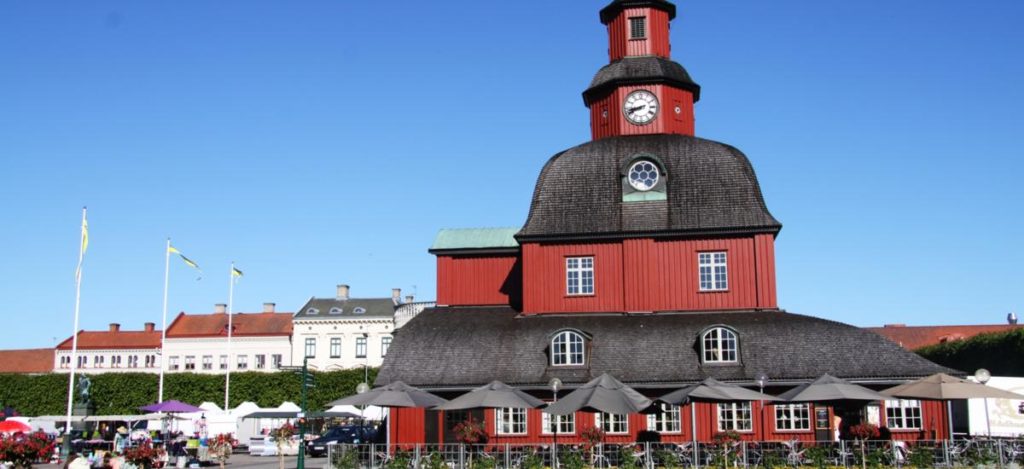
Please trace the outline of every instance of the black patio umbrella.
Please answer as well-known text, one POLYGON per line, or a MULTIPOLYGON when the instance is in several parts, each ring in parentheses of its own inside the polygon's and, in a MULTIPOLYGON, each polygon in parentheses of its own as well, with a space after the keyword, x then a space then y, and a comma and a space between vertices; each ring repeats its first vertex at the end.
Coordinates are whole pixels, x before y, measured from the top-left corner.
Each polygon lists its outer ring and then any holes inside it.
POLYGON ((658 401, 676 405, 689 403, 691 411, 691 432, 695 451, 697 449, 696 422, 695 407, 694 402, 744 402, 756 400, 763 401, 780 401, 780 398, 744 388, 738 385, 723 383, 712 378, 708 378, 703 381, 694 385, 690 385, 660 397, 658 401))
POLYGON ((535 408, 545 405, 543 401, 499 381, 494 381, 486 385, 475 389, 443 404, 436 406, 436 410, 454 410, 488 408, 535 408))
POLYGON ((777 396, 789 402, 826 402, 849 401, 866 401, 887 400, 891 397, 862 386, 854 384, 828 374, 825 374, 819 378, 809 383, 805 383, 777 396))
POLYGON ((372 389, 364 393, 350 396, 330 402, 328 406, 345 405, 352 405, 359 406, 374 405, 384 407, 406 407, 415 408, 420 407, 427 408, 445 404, 447 400, 399 381, 396 381, 385 386, 372 389))
POLYGON ((604 412, 616 414, 624 414, 639 413, 649 409, 652 405, 652 401, 630 387, 625 385, 607 373, 603 374, 570 393, 563 398, 545 408, 543 412, 555 415, 566 415, 579 410, 590 412, 604 412))

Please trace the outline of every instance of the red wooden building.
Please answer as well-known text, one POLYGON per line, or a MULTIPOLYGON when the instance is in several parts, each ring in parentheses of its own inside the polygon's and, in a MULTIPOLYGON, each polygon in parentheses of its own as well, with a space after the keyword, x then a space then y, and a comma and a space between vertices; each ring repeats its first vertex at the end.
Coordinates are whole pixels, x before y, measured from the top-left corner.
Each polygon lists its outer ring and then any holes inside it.
MULTIPOLYGON (((377 385, 397 380, 453 396, 496 379, 551 399, 547 383, 556 376, 566 384, 563 394, 605 371, 653 398, 709 377, 754 388, 758 376, 767 376, 766 392, 777 393, 826 373, 881 388, 948 369, 922 359, 875 334, 848 325, 779 310, 776 299, 774 241, 782 226, 768 211, 750 160, 734 146, 694 137, 694 103, 700 99, 700 88, 681 65, 670 59, 669 24, 676 14, 675 5, 663 0, 616 0, 599 12, 608 32, 610 63, 599 70, 582 98, 591 118, 592 140, 554 155, 540 172, 528 218, 522 228, 442 230, 430 251, 437 256, 437 307, 422 312, 399 332, 377 378, 377 385)), ((845 426, 867 419, 888 427, 897 439, 945 438, 948 425, 940 402, 890 401, 854 408, 791 404, 762 407, 761 403, 697 404, 697 438, 707 440, 720 431, 735 430, 749 440, 833 439, 833 415, 841 414, 845 426)), ((641 431, 657 432, 662 441, 690 441, 690 412, 668 407, 660 416, 576 414, 559 425, 559 442, 578 442, 584 428, 601 426, 611 442, 636 441, 641 431)), ((481 410, 492 443, 537 441, 553 437, 551 420, 539 411, 481 410)), ((395 411, 392 443, 452 442, 451 427, 466 415, 415 409, 395 411)))

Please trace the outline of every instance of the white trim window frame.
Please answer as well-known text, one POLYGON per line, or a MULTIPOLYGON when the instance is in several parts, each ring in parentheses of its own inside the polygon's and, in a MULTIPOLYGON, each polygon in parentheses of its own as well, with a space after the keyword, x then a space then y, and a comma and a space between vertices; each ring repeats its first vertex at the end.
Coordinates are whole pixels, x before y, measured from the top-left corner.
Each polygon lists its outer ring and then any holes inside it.
POLYGON ((305 338, 304 344, 305 348, 304 352, 305 352, 304 356, 307 358, 315 358, 316 354, 316 338, 308 337, 310 338, 305 338))
POLYGON ((778 404, 774 405, 775 411, 775 427, 776 431, 806 431, 811 429, 811 416, 810 405, 806 403, 800 404, 778 404))
POLYGON ((699 252, 698 257, 699 279, 699 290, 703 292, 718 291, 724 291, 728 290, 728 263, 727 252, 723 251, 716 251, 712 252, 699 252))
POLYGON ((733 331, 725 327, 715 327, 704 332, 701 337, 702 353, 703 363, 734 363, 738 361, 739 347, 737 334, 733 331))
POLYGON ((242 370, 248 369, 248 356, 246 355, 237 355, 237 369, 242 370))
POLYGON ((607 434, 611 435, 620 434, 629 434, 629 428, 628 415, 624 414, 615 414, 600 412, 595 414, 595 425, 607 434))
POLYGON ((171 370, 178 370, 179 368, 179 357, 177 356, 172 356, 168 357, 168 369, 171 370))
POLYGON ((585 340, 581 334, 573 331, 561 331, 551 340, 551 366, 581 366, 585 364, 585 340))
POLYGON ((595 290, 594 256, 584 256, 582 257, 565 257, 566 296, 587 296, 594 295, 595 290))
POLYGON ((342 350, 342 339, 339 337, 333 337, 330 339, 330 343, 329 358, 341 358, 342 350))
POLYGON ((525 435, 527 432, 527 413, 526 409, 518 408, 495 408, 495 433, 498 435, 525 435))
POLYGON ((895 430, 921 429, 923 424, 921 404, 920 400, 899 399, 899 400, 885 400, 886 416, 886 421, 888 428, 895 430))
POLYGON ((205 370, 212 370, 213 368, 213 356, 211 355, 204 355, 202 358, 202 369, 205 370))
POLYGON ((222 370, 227 370, 229 366, 228 360, 229 356, 227 355, 220 355, 219 358, 219 369, 222 370))
POLYGON ((748 432, 752 431, 752 407, 750 402, 738 402, 736 403, 721 403, 717 404, 718 415, 717 424, 718 431, 727 431, 748 432))
POLYGON ((393 336, 381 336, 381 357, 385 357, 387 354, 393 339, 393 336))
POLYGON ((647 430, 663 434, 680 434, 682 431, 680 406, 676 405, 660 404, 661 413, 647 415, 647 430))
POLYGON ((357 337, 355 343, 355 358, 367 358, 367 337, 357 337))
POLYGON ((544 435, 554 435, 554 422, 558 423, 557 435, 574 435, 576 432, 575 417, 575 413, 571 413, 566 415, 556 416, 543 412, 542 413, 542 424, 541 433, 544 435), (555 420, 551 420, 553 416, 555 420))

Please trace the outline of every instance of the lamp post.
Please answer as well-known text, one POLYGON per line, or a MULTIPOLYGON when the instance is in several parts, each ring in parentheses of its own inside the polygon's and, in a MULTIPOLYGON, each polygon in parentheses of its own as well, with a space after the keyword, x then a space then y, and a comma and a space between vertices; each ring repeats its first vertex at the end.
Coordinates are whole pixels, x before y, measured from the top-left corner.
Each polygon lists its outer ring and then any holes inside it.
MULTIPOLYGON (((552 415, 553 423, 554 421, 552 467, 554 469, 558 469, 558 456, 557 439, 559 423, 559 416, 552 415)), ((559 378, 555 377, 549 381, 549 385, 553 393, 553 402, 557 402, 557 394, 563 383, 559 378)))
MULTIPOLYGON (((763 399, 759 399, 759 415, 761 434, 761 439, 765 441, 764 412, 764 403, 763 399)), ((756 380, 757 385, 758 384, 760 393, 763 394, 764 389, 765 385, 768 381, 768 378, 766 374, 762 372, 757 375, 756 380)))
MULTIPOLYGON (((988 370, 984 368, 980 368, 975 372, 974 376, 977 381, 983 385, 985 385, 991 378, 991 374, 988 370)), ((987 398, 984 398, 984 404, 986 421, 987 435, 988 438, 991 438, 991 432, 989 412, 987 398)))
MULTIPOLYGON (((360 406, 360 417, 361 419, 359 432, 361 443, 364 438, 365 432, 365 406, 360 406)), ((357 394, 363 394, 370 390, 370 387, 365 381, 358 384, 356 390, 357 394)))

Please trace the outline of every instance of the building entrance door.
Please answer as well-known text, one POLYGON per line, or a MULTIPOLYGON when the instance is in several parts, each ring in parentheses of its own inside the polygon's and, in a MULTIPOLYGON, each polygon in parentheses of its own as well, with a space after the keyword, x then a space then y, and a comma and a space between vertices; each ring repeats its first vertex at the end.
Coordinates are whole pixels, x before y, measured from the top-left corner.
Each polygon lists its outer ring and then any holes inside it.
POLYGON ((822 406, 815 406, 815 441, 830 441, 834 440, 834 437, 831 426, 831 421, 828 407, 822 406))

